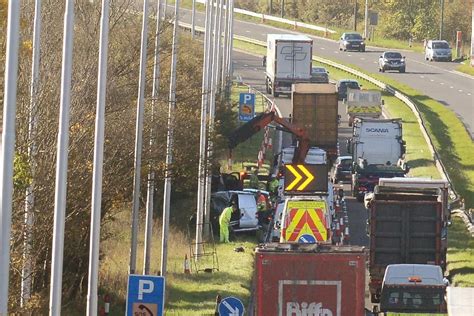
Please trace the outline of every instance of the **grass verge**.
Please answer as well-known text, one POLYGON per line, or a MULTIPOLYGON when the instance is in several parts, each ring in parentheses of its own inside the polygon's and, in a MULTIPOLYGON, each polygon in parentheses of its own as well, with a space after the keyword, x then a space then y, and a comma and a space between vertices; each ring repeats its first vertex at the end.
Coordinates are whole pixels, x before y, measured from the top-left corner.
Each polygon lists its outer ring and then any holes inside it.
POLYGON ((472 287, 474 284, 474 269, 473 265, 474 261, 474 240, 465 229, 464 222, 458 217, 454 217, 449 231, 448 240, 448 254, 447 258, 448 264, 447 269, 451 278, 451 285, 463 287, 472 287))
POLYGON ((457 71, 462 72, 468 74, 472 76, 474 76, 474 67, 469 65, 469 61, 465 61, 465 62, 459 65, 456 69, 457 71))
MULTIPOLYGON (((255 239, 250 236, 237 236, 235 240, 228 244, 222 244, 216 243, 216 250, 218 261, 219 271, 211 273, 200 272, 194 273, 195 266, 191 263, 192 274, 184 274, 183 267, 184 255, 190 253, 188 237, 186 233, 175 228, 171 227, 168 240, 168 254, 165 299, 166 297, 166 315, 213 315, 215 308, 215 299, 217 294, 224 296, 235 296, 241 298, 244 302, 248 302, 250 295, 250 288, 253 272, 253 249, 256 245, 255 239), (234 252, 233 249, 238 246, 244 246, 245 252, 234 252)), ((114 236, 101 244, 103 255, 100 264, 100 285, 99 294, 112 293, 110 315, 123 315, 125 311, 125 300, 126 296, 130 239, 130 217, 127 210, 118 213, 115 221, 109 223, 103 227, 103 234, 114 236)), ((158 275, 160 269, 161 237, 161 224, 160 220, 155 220, 153 231, 152 247, 151 274, 158 275)), ((142 228, 139 233, 137 267, 140 274, 143 262, 143 240, 144 232, 142 228)), ((201 261, 197 266, 201 268, 212 268, 212 263, 210 259, 201 261)), ((145 222, 142 217, 140 222, 145 222)), ((99 306, 104 306, 101 301, 99 306)))

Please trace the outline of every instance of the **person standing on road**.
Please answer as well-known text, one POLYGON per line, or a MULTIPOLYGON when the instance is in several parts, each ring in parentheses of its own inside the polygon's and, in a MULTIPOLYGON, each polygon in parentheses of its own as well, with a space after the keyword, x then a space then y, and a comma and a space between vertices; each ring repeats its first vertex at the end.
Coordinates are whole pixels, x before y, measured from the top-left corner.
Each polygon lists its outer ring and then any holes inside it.
POLYGON ((273 178, 273 180, 269 183, 268 188, 272 202, 275 203, 277 199, 278 195, 278 191, 280 183, 278 175, 277 177, 273 178))
POLYGON ((259 189, 258 169, 255 169, 253 173, 253 174, 250 175, 249 183, 249 187, 255 189, 259 189))
POLYGON ((235 202, 232 202, 231 205, 223 210, 219 218, 220 232, 220 242, 227 243, 229 242, 229 226, 231 217, 233 212, 237 211, 237 206, 235 202))
POLYGON ((260 190, 258 191, 257 192, 257 211, 259 212, 263 212, 267 211, 268 207, 267 206, 267 200, 264 194, 262 194, 260 190))

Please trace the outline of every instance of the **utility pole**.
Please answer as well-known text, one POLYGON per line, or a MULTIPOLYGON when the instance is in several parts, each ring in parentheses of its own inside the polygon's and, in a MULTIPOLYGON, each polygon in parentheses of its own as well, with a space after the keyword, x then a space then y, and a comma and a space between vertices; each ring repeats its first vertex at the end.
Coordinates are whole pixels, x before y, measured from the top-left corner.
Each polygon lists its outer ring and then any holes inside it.
POLYGON ((225 91, 227 83, 227 63, 229 44, 229 33, 228 35, 229 27, 229 0, 225 0, 224 26, 224 30, 223 49, 222 56, 223 54, 221 77, 221 85, 220 90, 225 91))
POLYGON ((285 0, 281 0, 281 18, 284 18, 284 12, 285 14, 284 8, 285 4, 285 0))
POLYGON ((108 44, 109 22, 109 0, 102 0, 99 53, 96 117, 95 128, 93 175, 91 210, 91 227, 89 259, 88 287, 87 304, 87 316, 93 316, 98 315, 97 311, 98 299, 97 293, 98 287, 99 256, 102 191, 103 167, 104 143, 105 115, 105 108, 107 81, 107 62, 108 44))
POLYGON ((443 39, 443 35, 444 17, 444 0, 440 0, 440 8, 441 14, 440 21, 439 36, 439 40, 441 40, 443 39))
POLYGON ((65 217, 67 186, 68 153, 69 135, 70 101, 73 46, 74 24, 74 0, 66 0, 64 24, 63 47, 61 83, 60 111, 57 152, 56 178, 55 189, 55 198, 54 221, 52 253, 51 274, 49 312, 50 316, 59 316, 61 312, 62 279, 63 267, 64 237, 65 217))
POLYGON ((7 36, 6 50, 4 90, 3 121, 3 129, 2 140, 3 148, 0 154, 0 172, 1 176, 0 201, 1 206, 0 213, 0 315, 7 316, 8 314, 9 270, 10 258, 10 242, 12 210, 13 180, 13 165, 15 141, 15 129, 17 86, 18 60, 19 41, 20 1, 10 0, 8 7, 7 36))
POLYGON ((195 1, 197 0, 192 0, 192 18, 191 35, 192 39, 194 39, 195 33, 195 1))
POLYGON ((163 202, 163 217, 162 242, 161 275, 165 277, 167 270, 168 233, 169 229, 170 203, 171 191, 171 179, 172 175, 171 171, 173 160, 173 156, 174 126, 174 115, 176 103, 176 73, 178 46, 179 8, 179 0, 176 0, 175 5, 175 14, 173 32, 172 52, 171 69, 170 81, 169 102, 168 124, 167 143, 167 149, 165 167, 164 201, 163 202))
POLYGON ((358 5, 357 0, 354 0, 354 19, 353 23, 354 31, 357 31, 357 17, 358 5))
POLYGON ((204 208, 207 161, 206 149, 207 127, 207 111, 209 96, 209 70, 210 56, 209 52, 210 50, 211 34, 212 4, 211 0, 206 0, 205 25, 204 52, 203 65, 202 88, 201 113, 200 138, 200 150, 198 176, 197 206, 196 231, 196 242, 195 253, 198 257, 202 252, 202 246, 201 248, 202 241, 204 208))
POLYGON ((28 137, 29 142, 28 151, 28 155, 32 179, 26 190, 24 228, 24 245, 23 262, 21 282, 21 299, 20 304, 23 308, 31 297, 32 269, 32 254, 31 256, 32 231, 34 220, 35 184, 36 164, 36 139, 37 117, 37 99, 39 74, 40 48, 41 20, 41 0, 35 0, 35 5, 32 48, 32 67, 30 89, 30 103, 29 114, 28 137))
POLYGON ((273 11, 273 0, 269 0, 269 15, 272 15, 273 11))
POLYGON ((234 18, 233 20, 234 14, 234 0, 229 0, 230 2, 230 6, 229 27, 229 46, 228 50, 227 67, 227 75, 229 78, 229 84, 232 80, 233 76, 233 26, 234 18))
POLYGON ((368 37, 368 14, 368 0, 365 0, 365 16, 364 21, 365 19, 364 30, 364 39, 367 39, 368 37))
POLYGON ((150 133, 149 150, 150 154, 149 167, 147 186, 146 219, 144 250, 144 260, 143 275, 149 275, 150 271, 151 243, 152 239, 154 199, 155 181, 155 173, 153 169, 152 149, 155 145, 154 121, 156 102, 158 100, 160 69, 160 56, 159 52, 160 38, 160 23, 162 10, 161 5, 161 0, 158 0, 158 4, 156 18, 155 47, 154 53, 153 72, 152 94, 151 113, 151 124, 150 133))
POLYGON ((216 56, 217 54, 217 59, 215 75, 216 89, 215 93, 219 93, 220 91, 221 79, 222 59, 222 35, 223 13, 223 4, 224 0, 218 0, 218 10, 217 15, 218 13, 217 35, 217 41, 216 45, 217 49, 216 56))
POLYGON ((471 52, 470 63, 473 68, 474 66, 474 3, 473 1, 472 7, 472 11, 471 18, 472 16, 471 27, 471 52))
POLYGON ((137 105, 136 129, 135 142, 134 182, 133 189, 132 220, 131 229, 131 244, 129 270, 129 274, 136 274, 137 241, 138 230, 139 210, 140 185, 141 179, 141 164, 142 152, 143 130, 144 100, 146 68, 147 58, 147 35, 148 13, 148 0, 143 0, 143 17, 141 39, 140 64, 137 105))

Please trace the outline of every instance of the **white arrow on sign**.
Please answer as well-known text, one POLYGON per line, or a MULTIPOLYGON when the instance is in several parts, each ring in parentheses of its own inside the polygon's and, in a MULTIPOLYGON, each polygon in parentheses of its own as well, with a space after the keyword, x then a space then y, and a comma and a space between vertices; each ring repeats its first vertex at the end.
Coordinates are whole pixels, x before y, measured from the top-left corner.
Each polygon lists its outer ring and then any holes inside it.
POLYGON ((236 307, 234 310, 233 308, 227 301, 223 301, 222 304, 227 308, 230 313, 229 316, 239 316, 239 309, 236 307))

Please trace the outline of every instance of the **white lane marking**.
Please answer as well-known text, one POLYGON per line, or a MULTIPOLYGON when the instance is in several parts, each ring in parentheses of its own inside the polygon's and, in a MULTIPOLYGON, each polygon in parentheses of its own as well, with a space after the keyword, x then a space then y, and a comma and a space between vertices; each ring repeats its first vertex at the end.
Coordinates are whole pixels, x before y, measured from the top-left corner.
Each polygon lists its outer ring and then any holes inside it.
POLYGON ((250 33, 251 31, 250 30, 246 30, 246 33, 250 33))
POLYGON ((254 71, 258 71, 258 69, 256 68, 254 68, 254 71))
POLYGON ((321 50, 325 50, 325 47, 320 47, 321 50))
POLYGON ((353 55, 349 54, 346 56, 350 57, 353 55))
POLYGON ((430 79, 431 82, 434 82, 434 79, 430 79))
POLYGON ((378 62, 377 61, 373 61, 374 64, 378 64, 378 62))
POLYGON ((421 75, 420 74, 420 78, 425 78, 425 76, 421 75))
POLYGON ((471 96, 471 93, 467 93, 467 95, 471 96))
POLYGON ((462 93, 464 91, 460 89, 457 91, 462 93))
POLYGON ((244 67, 248 67, 248 64, 244 64, 244 67))
POLYGON ((365 60, 365 58, 363 57, 361 57, 360 60, 365 60))
POLYGON ((334 51, 335 54, 339 54, 339 51, 334 51))
POLYGON ((444 82, 440 82, 441 86, 442 85, 446 84, 444 82))
POLYGON ((455 87, 451 86, 449 87, 452 89, 455 87))

